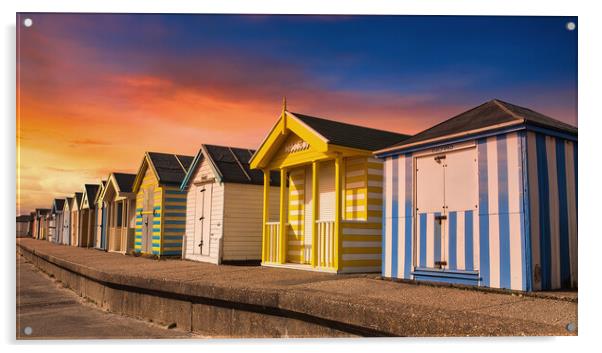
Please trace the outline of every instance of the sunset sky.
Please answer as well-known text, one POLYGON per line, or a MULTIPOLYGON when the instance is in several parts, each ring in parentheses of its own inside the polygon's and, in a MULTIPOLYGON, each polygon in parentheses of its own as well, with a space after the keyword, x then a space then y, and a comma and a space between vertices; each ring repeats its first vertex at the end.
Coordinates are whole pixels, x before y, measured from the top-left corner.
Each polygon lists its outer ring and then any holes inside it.
POLYGON ((194 155, 202 142, 256 149, 278 117, 284 95, 291 111, 405 133, 415 133, 493 98, 497 98, 530 108, 577 126, 577 30, 567 31, 566 22, 578 20, 570 17, 419 17, 397 16, 307 16, 18 14, 17 19, 17 143, 20 150, 17 213, 25 213, 37 207, 50 207, 53 198, 68 196, 83 189, 83 183, 97 183, 112 171, 136 172, 146 150, 194 155), (22 25, 24 18, 31 18, 34 25, 28 28, 22 25))

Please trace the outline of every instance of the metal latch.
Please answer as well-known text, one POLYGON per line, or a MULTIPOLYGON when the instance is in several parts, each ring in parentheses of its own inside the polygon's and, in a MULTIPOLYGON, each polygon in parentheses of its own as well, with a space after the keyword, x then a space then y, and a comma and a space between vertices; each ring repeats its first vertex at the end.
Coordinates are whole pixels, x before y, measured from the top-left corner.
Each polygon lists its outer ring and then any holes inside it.
POLYGON ((443 266, 447 266, 447 261, 435 261, 435 266, 439 267, 437 268, 442 268, 443 266))
POLYGON ((439 216, 435 216, 435 220, 439 222, 440 225, 442 221, 442 220, 446 220, 447 219, 447 215, 437 215, 439 216))

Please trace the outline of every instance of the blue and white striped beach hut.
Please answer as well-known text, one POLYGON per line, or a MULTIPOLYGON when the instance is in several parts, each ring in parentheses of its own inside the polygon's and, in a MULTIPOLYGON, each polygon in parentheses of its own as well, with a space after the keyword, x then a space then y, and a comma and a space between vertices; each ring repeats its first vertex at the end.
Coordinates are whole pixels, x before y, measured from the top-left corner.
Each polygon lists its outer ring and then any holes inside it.
POLYGON ((377 156, 385 160, 385 171, 383 209, 383 276, 391 278, 442 282, 529 291, 577 287, 577 128, 528 109, 497 100, 492 100, 413 136, 396 145, 376 152, 377 156))

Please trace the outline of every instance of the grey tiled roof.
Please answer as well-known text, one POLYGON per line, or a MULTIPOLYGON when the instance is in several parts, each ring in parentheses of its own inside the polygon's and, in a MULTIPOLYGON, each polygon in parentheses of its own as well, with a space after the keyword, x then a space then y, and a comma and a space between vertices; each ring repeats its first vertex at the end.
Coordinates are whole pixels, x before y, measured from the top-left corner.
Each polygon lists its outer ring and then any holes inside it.
POLYGON ((99 185, 95 184, 85 184, 84 187, 89 201, 90 206, 93 206, 94 201, 97 193, 99 189, 99 185))
POLYGON ((148 155, 154 168, 157 172, 160 183, 173 184, 179 185, 183 180, 189 167, 190 167, 194 157, 189 156, 152 152, 148 152, 148 155))
MULTIPOLYGON (((183 182, 181 187, 185 188, 190 179, 204 158, 208 158, 210 162, 217 170, 222 182, 263 185, 263 172, 260 170, 251 170, 249 162, 255 151, 251 149, 215 145, 203 144, 190 168, 186 177, 183 182), (203 151, 206 151, 206 156, 203 151)), ((270 184, 273 186, 279 186, 279 179, 280 177, 278 172, 272 172, 270 175, 270 184)))
POLYGON ((494 99, 485 103, 451 118, 421 132, 392 147, 400 147, 436 138, 443 138, 448 135, 460 133, 490 127, 501 124, 515 122, 518 124, 523 123, 535 125, 575 135, 577 135, 577 128, 573 126, 557 120, 527 108, 522 107, 496 99, 494 99))
POLYGON ((52 208, 52 212, 61 211, 62 211, 64 207, 65 199, 54 199, 52 208))
POLYGON ((81 192, 76 192, 74 195, 75 199, 76 197, 76 202, 79 208, 79 205, 81 205, 81 201, 83 196, 83 193, 81 192))
POLYGON ((400 142, 409 137, 409 135, 369 128, 325 119, 292 112, 291 113, 304 123, 328 140, 332 144, 347 147, 374 151, 400 142))
POLYGON ((136 178, 136 174, 118 173, 113 173, 114 176, 118 185, 120 191, 123 192, 132 192, 132 189, 135 178, 136 178))

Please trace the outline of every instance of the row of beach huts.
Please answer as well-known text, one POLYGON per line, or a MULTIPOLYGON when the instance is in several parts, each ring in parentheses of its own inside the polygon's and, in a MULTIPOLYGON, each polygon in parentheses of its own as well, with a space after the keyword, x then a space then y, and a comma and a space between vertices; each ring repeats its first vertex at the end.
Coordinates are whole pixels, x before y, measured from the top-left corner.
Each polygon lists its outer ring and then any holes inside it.
POLYGON ((54 243, 120 253, 174 256, 216 264, 259 261, 266 266, 339 273, 380 272, 386 278, 441 282, 525 291, 577 288, 577 128, 531 110, 494 99, 412 136, 288 112, 285 102, 281 115, 257 150, 202 144, 196 156, 145 152, 136 174, 114 172, 95 184, 87 184, 72 195, 55 199, 50 207, 17 218, 17 235, 45 239, 54 243))

